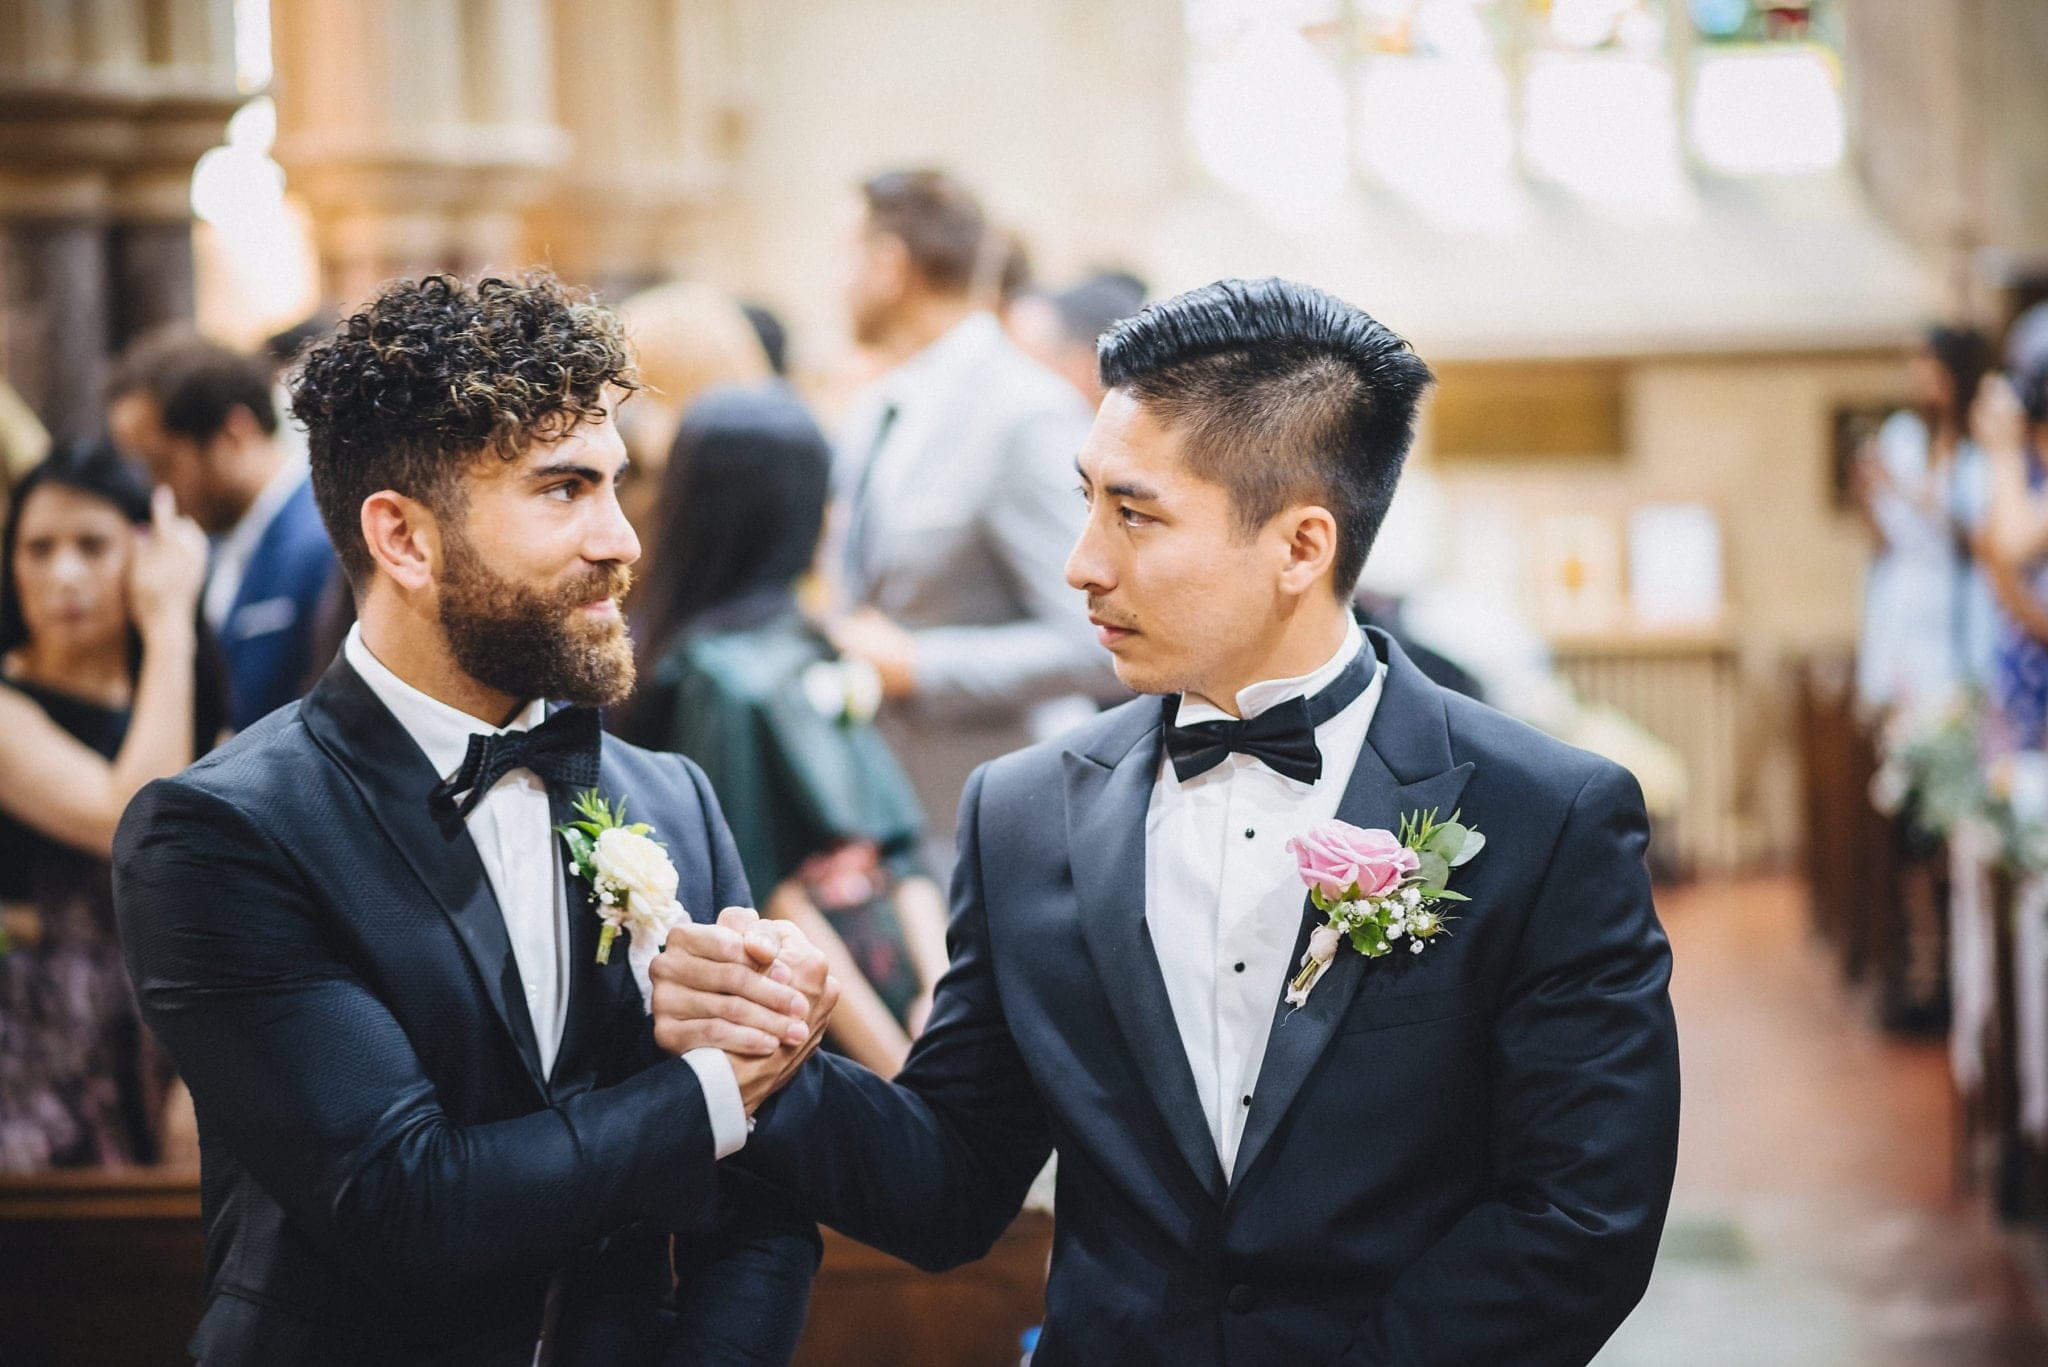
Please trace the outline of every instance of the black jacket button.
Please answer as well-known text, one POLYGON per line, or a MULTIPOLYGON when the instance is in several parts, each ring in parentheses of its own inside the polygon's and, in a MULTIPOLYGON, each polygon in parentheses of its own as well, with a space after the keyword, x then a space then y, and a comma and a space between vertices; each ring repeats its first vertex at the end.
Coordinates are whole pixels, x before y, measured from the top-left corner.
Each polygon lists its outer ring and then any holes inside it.
POLYGON ((1226 1297, 1226 1304, 1231 1311, 1239 1313, 1249 1312, 1256 1305, 1258 1298, 1257 1292, 1251 1285, 1237 1284, 1230 1288, 1226 1297))

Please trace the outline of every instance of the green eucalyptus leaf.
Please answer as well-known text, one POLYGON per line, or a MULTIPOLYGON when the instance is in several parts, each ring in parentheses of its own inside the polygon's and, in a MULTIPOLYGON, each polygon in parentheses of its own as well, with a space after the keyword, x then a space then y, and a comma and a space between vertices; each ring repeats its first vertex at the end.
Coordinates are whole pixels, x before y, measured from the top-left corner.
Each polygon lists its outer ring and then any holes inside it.
POLYGON ((1465 836, 1460 848, 1450 861, 1452 867, 1459 867, 1467 863, 1483 849, 1486 843, 1485 837, 1475 829, 1465 828, 1465 836))
POLYGON ((1434 900, 1457 902, 1469 902, 1471 899, 1465 895, 1448 889, 1439 889, 1432 894, 1427 894, 1434 900))
POLYGON ((1446 859, 1432 850, 1424 850, 1419 853, 1419 866, 1415 875, 1426 888, 1443 886, 1448 880, 1450 866, 1446 859))

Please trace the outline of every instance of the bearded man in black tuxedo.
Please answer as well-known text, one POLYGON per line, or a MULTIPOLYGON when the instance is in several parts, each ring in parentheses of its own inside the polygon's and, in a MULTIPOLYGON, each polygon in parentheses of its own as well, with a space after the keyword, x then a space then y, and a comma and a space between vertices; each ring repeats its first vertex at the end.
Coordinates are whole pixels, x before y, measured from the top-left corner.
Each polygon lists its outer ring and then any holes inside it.
MULTIPOLYGON (((756 1132, 732 1159, 837 1229, 931 1269, 977 1258, 1005 1228, 1049 1152, 1059 1153, 1054 1249, 1037 1367, 1288 1363, 1384 1367, 1585 1364, 1636 1303, 1650 1275, 1675 1169, 1679 1085, 1668 946, 1650 901, 1643 802, 1631 776, 1432 683, 1387 636, 1352 622, 1350 593, 1393 494, 1428 371, 1399 338, 1358 309, 1301 284, 1224 281, 1160 303, 1108 331, 1098 351, 1106 397, 1077 465, 1089 521, 1066 566, 1124 683, 1146 694, 1051 742, 984 765, 962 796, 949 969, 904 1071, 890 1083, 834 1057, 812 1059, 759 1111, 756 1132), (1339 818, 1363 854, 1417 815, 1458 813, 1486 844, 1450 875, 1456 921, 1338 942, 1304 1001, 1286 999, 1305 952, 1332 949, 1289 844, 1339 818)), ((764 960, 741 939, 750 917, 735 910, 720 925, 681 927, 653 970, 658 1031, 676 1049, 747 1023, 772 1027, 784 988, 731 970, 764 960)), ((812 952, 785 931, 780 965, 815 972, 812 952)))
POLYGON ((593 892, 552 831, 584 789, 625 804, 666 851, 639 844, 634 913, 685 919, 751 899, 715 799, 694 765, 602 737, 594 709, 628 693, 634 668, 619 604, 640 548, 614 497, 626 458, 612 415, 634 382, 617 320, 543 276, 466 285, 442 276, 392 285, 310 354, 294 384, 295 411, 308 428, 314 493, 356 597, 359 622, 319 685, 178 776, 146 787, 121 823, 113 858, 119 924, 144 1015, 188 1081, 199 1119, 207 1257, 206 1308, 189 1348, 205 1364, 784 1363, 793 1351, 819 1249, 815 1230, 743 1172, 715 1166, 745 1139, 745 1112, 812 1043, 832 992, 780 990, 787 1055, 731 1059, 714 1047, 671 1056, 656 1045, 644 993, 661 926, 601 957, 593 892))

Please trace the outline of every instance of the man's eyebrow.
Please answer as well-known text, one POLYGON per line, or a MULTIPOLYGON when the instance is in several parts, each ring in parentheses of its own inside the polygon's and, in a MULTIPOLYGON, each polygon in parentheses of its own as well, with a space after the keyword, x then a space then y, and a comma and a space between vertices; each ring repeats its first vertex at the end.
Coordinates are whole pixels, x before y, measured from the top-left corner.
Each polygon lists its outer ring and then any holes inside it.
MULTIPOLYGON (((1159 493, 1147 486, 1126 481, 1118 481, 1104 486, 1103 492, 1109 495, 1140 501, 1158 501, 1161 497, 1159 493)), ((1093 488, 1093 481, 1087 472, 1077 461, 1075 467, 1076 473, 1083 482, 1093 488)))
MULTIPOLYGON (((594 484, 603 482, 606 473, 599 467, 584 463, 566 460, 542 464, 529 470, 527 476, 531 481, 539 481, 567 476, 575 477, 594 484)), ((630 461, 622 461, 614 475, 614 479, 623 477, 630 465, 630 461)))

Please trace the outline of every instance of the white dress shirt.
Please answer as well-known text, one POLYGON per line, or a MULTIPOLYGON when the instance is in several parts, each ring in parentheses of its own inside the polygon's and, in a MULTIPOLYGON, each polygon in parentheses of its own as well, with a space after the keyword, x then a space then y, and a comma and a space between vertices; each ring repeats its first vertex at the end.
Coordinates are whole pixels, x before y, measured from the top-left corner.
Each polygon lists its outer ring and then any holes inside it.
POLYGON ((216 636, 222 635, 257 546, 285 504, 309 476, 308 458, 302 448, 287 446, 286 457, 234 526, 215 541, 208 575, 202 597, 202 613, 216 636))
MULTIPOLYGON (((1302 921, 1306 890, 1285 843, 1335 815, 1382 692, 1384 666, 1375 662, 1375 675, 1357 699, 1315 729, 1324 769, 1314 785, 1283 776, 1235 751, 1213 768, 1183 783, 1164 755, 1146 818, 1146 919, 1180 1035, 1224 1172, 1231 1172, 1283 986, 1295 967, 1290 961, 1302 921)), ((1289 699, 1314 695, 1333 681, 1366 642, 1354 624, 1335 656, 1305 677, 1257 682, 1239 691, 1236 702, 1247 719, 1289 699)), ((1228 719, 1228 714, 1203 702, 1183 699, 1176 716, 1180 725, 1228 719)))
MULTIPOLYGON (((570 962, 562 863, 546 786, 538 775, 522 766, 504 774, 471 809, 464 820, 505 923, 533 1028, 543 1077, 551 1074, 566 1024, 570 962)), ((434 771, 446 780, 462 768, 471 734, 528 730, 546 720, 546 700, 532 700, 504 727, 492 727, 404 682, 370 652, 357 624, 343 642, 345 659, 421 749, 434 771)), ((734 1071, 722 1050, 701 1047, 684 1055, 702 1085, 719 1158, 744 1145, 747 1123, 734 1071)))

